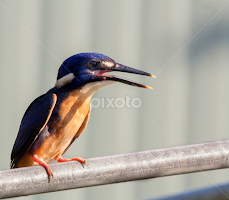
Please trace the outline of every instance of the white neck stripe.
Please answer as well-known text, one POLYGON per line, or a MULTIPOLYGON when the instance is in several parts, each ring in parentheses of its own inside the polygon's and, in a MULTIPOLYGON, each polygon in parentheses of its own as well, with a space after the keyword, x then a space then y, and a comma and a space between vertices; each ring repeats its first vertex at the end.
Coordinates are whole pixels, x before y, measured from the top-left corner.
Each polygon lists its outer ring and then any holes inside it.
POLYGON ((70 73, 57 80, 56 85, 55 83, 55 87, 60 88, 72 82, 72 80, 76 77, 72 74, 74 73, 70 73))

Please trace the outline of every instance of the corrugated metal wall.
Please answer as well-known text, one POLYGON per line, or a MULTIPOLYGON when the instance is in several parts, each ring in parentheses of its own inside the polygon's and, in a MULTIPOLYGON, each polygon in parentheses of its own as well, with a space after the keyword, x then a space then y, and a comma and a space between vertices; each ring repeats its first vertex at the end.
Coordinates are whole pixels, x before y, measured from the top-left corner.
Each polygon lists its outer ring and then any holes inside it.
MULTIPOLYGON (((101 90, 95 96, 99 98, 110 97, 118 97, 125 98, 127 94, 132 98, 136 97, 141 99, 143 103, 139 109, 125 107, 121 109, 103 108, 93 109, 90 121, 86 130, 64 156, 68 157, 79 156, 87 158, 190 144, 227 139, 229 131, 229 27, 229 6, 226 0, 194 1, 172 0, 174 1, 156 0, 132 1, 134 0, 114 1, 97 0, 73 1, 50 0, 46 1, 28 1, 0 0, 0 122, 1 132, 0 136, 1 160, 0 166, 2 170, 9 167, 11 149, 15 140, 20 122, 25 110, 32 100, 54 86, 58 67, 68 57, 76 53, 89 51, 103 53, 126 65, 147 71, 158 76, 155 80, 149 78, 126 74, 125 77, 153 86, 155 90, 149 90, 132 87, 118 83, 107 87, 101 90)), ((215 171, 118 184, 61 192, 26 197, 27 200, 44 199, 108 199, 112 200, 121 199, 141 199, 174 193, 190 188, 206 185, 215 185, 228 180, 229 169, 215 171)))

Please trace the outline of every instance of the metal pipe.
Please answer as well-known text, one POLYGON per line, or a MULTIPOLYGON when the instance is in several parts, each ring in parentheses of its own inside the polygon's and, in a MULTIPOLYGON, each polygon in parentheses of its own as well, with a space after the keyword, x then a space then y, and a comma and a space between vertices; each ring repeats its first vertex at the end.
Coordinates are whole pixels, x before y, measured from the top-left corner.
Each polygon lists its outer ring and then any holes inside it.
POLYGON ((147 200, 228 200, 229 198, 229 183, 227 183, 225 184, 217 185, 217 187, 215 186, 207 187, 203 188, 199 188, 194 190, 187 191, 183 193, 175 195, 165 197, 161 197, 150 199, 147 200))
POLYGON ((87 159, 87 165, 84 167, 79 163, 75 161, 63 163, 55 163, 50 165, 54 175, 54 179, 49 182, 44 168, 40 166, 22 168, 0 171, 0 198, 6 198, 27 195, 50 192, 71 189, 116 183, 137 180, 173 175, 225 168, 229 167, 229 140, 215 142, 198 144, 178 147, 154 150, 118 155, 87 159))

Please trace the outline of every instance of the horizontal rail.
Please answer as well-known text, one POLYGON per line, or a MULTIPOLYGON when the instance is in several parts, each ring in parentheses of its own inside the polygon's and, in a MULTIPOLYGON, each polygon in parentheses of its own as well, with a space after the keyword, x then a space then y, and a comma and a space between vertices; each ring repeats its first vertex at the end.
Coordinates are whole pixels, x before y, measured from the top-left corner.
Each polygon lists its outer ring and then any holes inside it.
POLYGON ((191 200, 228 200, 229 198, 229 183, 225 183, 227 184, 222 184, 215 186, 208 187, 195 189, 194 190, 190 190, 183 193, 165 197, 161 197, 150 199, 147 200, 151 200, 191 200))
POLYGON ((84 167, 79 163, 75 161, 63 163, 55 163, 50 165, 54 175, 54 179, 49 182, 44 168, 40 166, 22 168, 0 171, 0 198, 5 198, 28 195, 78 188, 115 183, 152 178, 196 172, 208 170, 220 169, 229 167, 229 140, 206 143, 185 146, 162 149, 154 150, 103 157, 87 159, 87 165, 84 167))

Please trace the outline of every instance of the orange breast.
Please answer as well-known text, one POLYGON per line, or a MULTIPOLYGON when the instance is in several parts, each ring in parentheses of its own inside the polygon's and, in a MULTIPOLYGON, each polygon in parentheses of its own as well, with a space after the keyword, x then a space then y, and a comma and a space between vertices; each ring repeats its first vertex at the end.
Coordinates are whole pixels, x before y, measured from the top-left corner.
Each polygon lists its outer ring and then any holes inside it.
MULTIPOLYGON (((40 159, 48 163, 54 160, 59 158, 64 152, 71 142, 74 136, 80 135, 85 128, 89 117, 90 107, 90 103, 92 95, 99 89, 107 85, 114 83, 113 81, 104 81, 100 82, 94 82, 86 84, 81 90, 76 90, 73 92, 62 102, 58 112, 61 120, 57 122, 53 122, 49 128, 50 135, 42 142, 35 152, 28 151, 19 162, 16 167, 22 167, 27 166, 38 165, 32 160, 32 155, 35 153, 38 157, 40 159)), ((57 99, 58 102, 58 96, 57 99)))
MULTIPOLYGON (((49 128, 50 135, 45 139, 36 151, 35 153, 39 158, 48 163, 53 161, 53 160, 57 159, 63 154, 65 150, 69 145, 74 136, 78 134, 77 138, 82 131, 78 131, 83 123, 85 119, 90 111, 90 103, 92 95, 85 95, 80 91, 76 91, 73 93, 61 103, 59 110, 60 121, 57 123, 54 122, 49 128)), ((19 162, 17 166, 18 167, 31 166, 37 164, 32 161, 32 154, 29 150, 25 155, 19 162)))
POLYGON ((83 95, 80 91, 76 91, 69 96, 61 105, 59 111, 59 115, 61 119, 57 124, 54 123, 53 127, 50 127, 51 135, 42 145, 36 153, 38 157, 42 157, 44 161, 49 162, 60 157, 69 145, 72 139, 77 133, 89 112, 90 108, 90 104, 91 96, 83 95))

